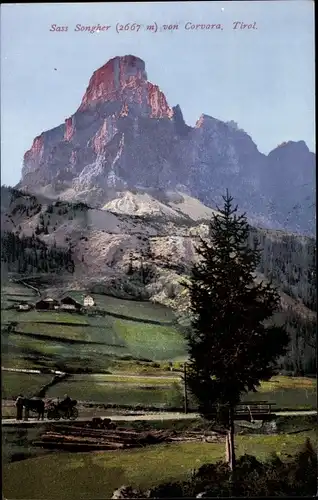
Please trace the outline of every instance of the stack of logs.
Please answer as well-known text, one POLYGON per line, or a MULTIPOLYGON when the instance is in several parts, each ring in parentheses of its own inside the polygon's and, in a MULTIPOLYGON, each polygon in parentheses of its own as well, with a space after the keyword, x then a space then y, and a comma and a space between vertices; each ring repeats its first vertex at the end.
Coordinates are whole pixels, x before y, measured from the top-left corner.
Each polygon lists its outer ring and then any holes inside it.
POLYGON ((117 429, 101 426, 97 426, 92 423, 80 425, 78 423, 72 425, 59 423, 60 424, 51 424, 41 436, 40 440, 33 442, 33 445, 45 448, 58 449, 62 449, 70 451, 114 450, 141 447, 147 446, 153 444, 192 441, 210 441, 214 442, 220 439, 215 433, 210 433, 203 435, 202 432, 181 432, 166 430, 136 431, 132 429, 117 428, 117 429))

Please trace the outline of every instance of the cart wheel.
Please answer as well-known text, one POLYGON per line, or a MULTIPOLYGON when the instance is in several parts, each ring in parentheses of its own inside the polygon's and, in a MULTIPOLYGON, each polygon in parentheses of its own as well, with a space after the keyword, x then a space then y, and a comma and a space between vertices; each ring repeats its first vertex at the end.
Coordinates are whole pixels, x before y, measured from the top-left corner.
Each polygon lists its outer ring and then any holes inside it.
POLYGON ((78 419, 77 418, 78 416, 78 412, 77 408, 73 408, 70 414, 69 418, 72 420, 78 419))

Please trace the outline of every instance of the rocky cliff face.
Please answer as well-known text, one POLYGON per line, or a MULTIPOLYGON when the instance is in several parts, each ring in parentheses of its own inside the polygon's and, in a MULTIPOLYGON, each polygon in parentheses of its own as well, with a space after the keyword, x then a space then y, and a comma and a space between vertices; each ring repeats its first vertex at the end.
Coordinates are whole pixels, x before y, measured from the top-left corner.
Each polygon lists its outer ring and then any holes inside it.
POLYGON ((138 115, 153 118, 172 117, 172 112, 167 103, 165 96, 160 90, 158 86, 154 85, 147 81, 147 74, 145 70, 145 62, 138 58, 130 55, 122 57, 116 57, 112 59, 105 65, 94 73, 90 81, 82 101, 79 111, 84 111, 101 103, 108 102, 119 102, 124 104, 119 116, 127 116, 129 109, 129 104, 137 111, 138 115))
POLYGON ((25 153, 21 181, 18 186, 31 191, 52 193, 66 199, 83 199, 98 206, 112 199, 114 192, 141 186, 145 188, 176 189, 197 198, 207 205, 213 207, 222 202, 221 197, 227 187, 242 210, 246 211, 252 223, 267 227, 280 228, 313 234, 315 225, 314 191, 313 187, 315 156, 302 141, 295 143, 288 143, 277 148, 267 156, 260 153, 250 136, 231 122, 225 123, 203 114, 194 127, 189 127, 184 121, 180 107, 170 108, 164 95, 159 88, 148 81, 144 61, 130 55, 112 59, 93 74, 78 110, 61 125, 54 129, 43 133, 35 139, 30 150, 25 153))

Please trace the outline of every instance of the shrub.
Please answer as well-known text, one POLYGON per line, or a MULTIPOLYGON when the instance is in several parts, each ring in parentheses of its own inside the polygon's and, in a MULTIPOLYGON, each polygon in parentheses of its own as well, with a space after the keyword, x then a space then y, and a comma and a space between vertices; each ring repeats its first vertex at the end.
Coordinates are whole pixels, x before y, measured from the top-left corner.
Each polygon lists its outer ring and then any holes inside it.
POLYGON ((231 474, 228 464, 221 461, 214 464, 205 464, 198 469, 188 481, 181 482, 165 483, 152 489, 150 493, 150 498, 181 498, 201 496, 213 497, 234 496, 244 497, 273 496, 315 496, 317 485, 317 454, 308 438, 305 444, 299 452, 284 462, 274 453, 264 462, 260 462, 255 456, 245 454, 237 460, 235 472, 231 483, 231 474))
POLYGON ((156 368, 160 368, 160 363, 156 362, 152 362, 151 365, 151 367, 156 368))

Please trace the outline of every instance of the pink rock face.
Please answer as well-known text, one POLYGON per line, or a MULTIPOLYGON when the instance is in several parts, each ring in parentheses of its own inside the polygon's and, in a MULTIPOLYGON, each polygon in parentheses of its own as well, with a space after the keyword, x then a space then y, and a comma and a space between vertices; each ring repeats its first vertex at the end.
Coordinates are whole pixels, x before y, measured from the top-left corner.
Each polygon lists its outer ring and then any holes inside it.
POLYGON ((116 117, 110 117, 105 119, 103 124, 100 130, 98 131, 93 140, 93 148, 96 154, 99 154, 103 152, 107 143, 108 143, 117 132, 116 121, 116 117))
POLYGON ((92 103, 101 102, 114 101, 135 103, 149 110, 149 117, 155 118, 172 117, 173 113, 159 87, 148 82, 144 61, 134 56, 116 57, 112 59, 94 73, 90 80, 89 84, 82 101, 79 111, 83 111, 89 107, 92 103))
POLYGON ((44 146, 43 132, 42 134, 34 139, 32 146, 25 154, 24 157, 24 161, 31 161, 36 159, 39 160, 43 154, 44 146))
POLYGON ((128 116, 129 112, 129 108, 127 104, 128 103, 125 103, 122 108, 119 114, 119 117, 124 117, 128 116))
POLYGON ((130 77, 132 77, 138 82, 147 78, 145 71, 145 63, 140 59, 133 56, 125 56, 123 57, 116 57, 110 60, 102 67, 95 71, 90 80, 89 85, 86 91, 79 109, 80 110, 86 109, 89 104, 95 101, 107 101, 120 100, 120 92, 129 82, 130 77))
POLYGON ((77 161, 77 153, 74 149, 71 154, 70 160, 70 164, 73 165, 75 165, 77 161))
POLYGON ((161 118, 165 117, 172 118, 173 114, 173 110, 169 107, 164 94, 160 90, 158 86, 154 85, 147 81, 147 89, 148 103, 151 109, 151 113, 150 118, 161 118))
POLYGON ((72 138, 74 134, 74 130, 73 119, 72 117, 65 119, 65 129, 64 138, 66 141, 70 141, 72 138))
MULTIPOLYGON (((195 124, 195 128, 201 128, 208 123, 212 122, 211 121, 211 117, 207 116, 209 115, 202 114, 196 122, 195 124)), ((212 120, 214 120, 213 118, 212 120)))
POLYGON ((199 128, 203 125, 204 121, 204 118, 202 114, 195 124, 195 128, 199 128))

